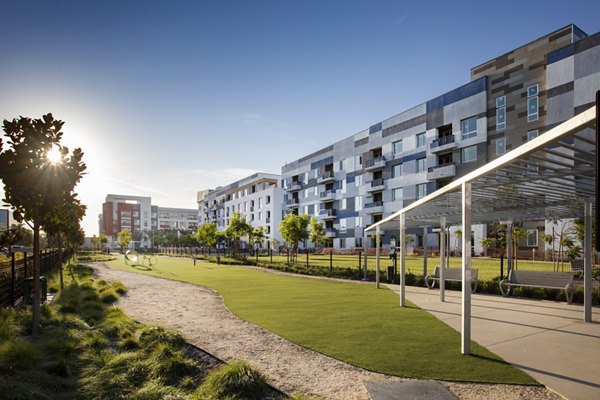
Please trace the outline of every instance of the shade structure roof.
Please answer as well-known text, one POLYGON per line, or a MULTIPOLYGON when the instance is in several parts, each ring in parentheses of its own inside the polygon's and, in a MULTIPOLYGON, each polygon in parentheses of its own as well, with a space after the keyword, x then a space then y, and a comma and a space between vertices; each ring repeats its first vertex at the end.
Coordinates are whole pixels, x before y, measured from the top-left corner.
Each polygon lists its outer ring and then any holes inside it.
POLYGON ((474 224, 508 220, 519 221, 584 217, 585 202, 594 202, 596 197, 596 105, 515 149, 403 208, 386 218, 366 228, 365 232, 374 233, 377 228, 395 230, 399 229, 399 216, 404 215, 406 227, 439 227, 441 218, 445 216, 447 225, 461 225, 461 190, 463 183, 470 183, 472 192, 471 220, 474 224))

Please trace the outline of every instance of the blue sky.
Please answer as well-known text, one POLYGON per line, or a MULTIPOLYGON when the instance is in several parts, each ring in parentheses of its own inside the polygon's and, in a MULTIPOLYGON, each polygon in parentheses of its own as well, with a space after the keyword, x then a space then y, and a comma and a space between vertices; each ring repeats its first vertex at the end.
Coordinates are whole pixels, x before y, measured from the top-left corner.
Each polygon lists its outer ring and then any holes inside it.
POLYGON ((317 1, 3 1, 3 20, 0 26, 0 118, 11 119, 21 115, 36 117, 48 112, 65 121, 65 144, 83 148, 89 171, 77 190, 89 210, 83 225, 88 235, 97 233, 97 218, 106 193, 152 196, 156 205, 195 208, 195 191, 228 183, 256 171, 279 173, 281 166, 469 81, 470 68, 573 22, 589 34, 600 32, 600 1, 505 1, 501 2, 317 1))

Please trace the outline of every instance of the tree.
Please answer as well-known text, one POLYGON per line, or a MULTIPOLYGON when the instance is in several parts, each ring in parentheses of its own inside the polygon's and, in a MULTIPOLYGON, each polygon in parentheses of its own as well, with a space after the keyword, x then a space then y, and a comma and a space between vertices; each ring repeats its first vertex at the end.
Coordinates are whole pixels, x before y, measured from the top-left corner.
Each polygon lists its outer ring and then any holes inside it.
POLYGON ((92 245, 93 250, 97 251, 99 248, 99 246, 100 242, 98 237, 94 234, 90 240, 92 245))
POLYGON ((25 237, 26 231, 25 227, 21 224, 13 224, 10 228, 2 231, 0 231, 0 246, 9 248, 22 242, 24 237, 25 237))
POLYGON ((131 241, 134 242, 138 248, 142 239, 142 232, 139 230, 134 230, 131 234, 131 241))
POLYGON ((484 238, 480 238, 480 243, 483 249, 485 256, 485 254, 490 247, 494 244, 495 240, 494 238, 490 237, 486 237, 484 238))
MULTIPOLYGON (((12 206, 14 219, 19 222, 25 222, 33 229, 33 253, 34 257, 33 280, 33 299, 39 299, 40 291, 40 230, 45 219, 57 205, 76 201, 76 195, 73 190, 82 177, 86 167, 82 161, 83 153, 78 147, 71 154, 68 148, 60 144, 63 134, 61 130, 64 122, 53 118, 52 114, 48 114, 39 119, 21 117, 12 121, 4 120, 3 129, 7 138, 8 147, 4 149, 0 138, 0 180, 4 182, 5 197, 4 201, 12 206)), ((33 335, 39 334, 40 312, 40 301, 33 301, 33 335)))
POLYGON ((322 222, 318 221, 315 217, 312 217, 310 221, 310 235, 309 240, 314 243, 316 247, 320 247, 320 245, 327 243, 326 231, 324 227, 322 222))
POLYGON ((118 238, 118 243, 121 248, 121 252, 123 253, 124 252, 124 248, 129 245, 132 239, 132 236, 130 231, 126 228, 117 233, 119 240, 118 238))
POLYGON ((65 236, 71 232, 76 232, 80 230, 80 223, 85 213, 86 207, 77 200, 71 202, 60 204, 54 207, 54 212, 49 214, 44 218, 43 225, 45 232, 50 236, 57 238, 57 245, 59 253, 59 270, 60 284, 61 290, 64 286, 63 281, 62 256, 62 243, 65 236))
POLYGON ((298 251, 298 243, 309 238, 308 228, 310 221, 310 216, 304 214, 300 216, 293 214, 287 214, 280 224, 279 229, 285 242, 291 247, 292 251, 290 262, 293 264, 298 251))
POLYGON ((239 212, 233 212, 233 215, 230 219, 229 224, 225 230, 226 236, 232 241, 234 250, 234 255, 237 254, 237 250, 239 250, 239 242, 242 237, 249 236, 251 232, 252 227, 246 220, 239 212))
MULTIPOLYGON (((460 240, 462 237, 462 230, 459 229, 455 231, 455 250, 454 255, 457 256, 458 256, 458 248, 460 240)), ((464 249, 463 250, 464 252, 464 249)))
POLYGON ((518 267, 518 245, 519 241, 526 238, 527 237, 527 233, 525 230, 518 227, 514 227, 512 237, 513 243, 514 265, 514 267, 515 271, 518 267))
POLYGON ((262 226, 254 228, 250 228, 249 239, 250 244, 254 247, 256 255, 256 260, 258 263, 258 253, 259 249, 263 242, 264 242, 265 238, 264 230, 262 226))
POLYGON ((204 223, 199 226, 196 234, 196 238, 203 246, 207 246, 209 248, 215 248, 218 242, 217 231, 218 233, 217 223, 204 223))
POLYGON ((102 247, 103 250, 106 249, 106 248, 108 244, 108 237, 104 234, 100 234, 99 238, 98 239, 99 242, 102 247))

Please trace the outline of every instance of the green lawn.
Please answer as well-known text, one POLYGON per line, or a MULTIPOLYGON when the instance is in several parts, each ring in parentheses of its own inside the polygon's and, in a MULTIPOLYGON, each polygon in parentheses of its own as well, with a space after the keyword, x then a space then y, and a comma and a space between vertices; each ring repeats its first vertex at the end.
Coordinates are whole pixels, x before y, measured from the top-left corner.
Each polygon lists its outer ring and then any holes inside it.
MULTIPOLYGON (((478 276, 480 280, 489 281, 496 277, 500 277, 500 259, 483 257, 473 257, 472 262, 473 268, 479 268, 478 276)), ((518 269, 528 270, 553 271, 552 262, 518 260, 518 269)), ((332 260, 333 267, 348 267, 358 269, 358 255, 333 255, 332 260)), ((411 256, 406 256, 406 270, 416 275, 423 275, 423 257, 411 256)), ((309 255, 309 265, 329 267, 330 263, 330 255, 309 255)), ((380 262, 381 270, 386 273, 388 265, 393 265, 392 261, 387 254, 381 256, 380 262)), ((428 257, 428 272, 433 273, 435 266, 439 265, 439 257, 428 257)), ((450 266, 453 268, 460 268, 462 264, 461 257, 450 257, 450 266)), ((367 264, 370 270, 376 270, 376 261, 375 256, 369 256, 367 264)), ((286 263, 286 256, 273 256, 273 262, 286 263)), ((300 254, 298 260, 298 264, 306 265, 306 254, 300 254)), ((269 257, 260 257, 262 261, 269 262, 269 257)), ((506 260, 504 260, 504 274, 507 274, 506 260)), ((364 256, 361 262, 364 263, 364 256)))
POLYGON ((400 308, 398 296, 386 289, 377 289, 372 285, 344 283, 274 274, 241 267, 223 266, 200 262, 194 267, 190 260, 161 257, 152 269, 125 265, 122 258, 106 263, 114 268, 188 282, 212 288, 222 295, 228 308, 238 316, 274 332, 293 342, 366 369, 393 375, 416 378, 501 383, 535 384, 534 380, 519 370, 505 363, 495 355, 475 343, 472 347, 473 356, 460 355, 460 334, 426 312, 409 303, 408 307, 400 308))

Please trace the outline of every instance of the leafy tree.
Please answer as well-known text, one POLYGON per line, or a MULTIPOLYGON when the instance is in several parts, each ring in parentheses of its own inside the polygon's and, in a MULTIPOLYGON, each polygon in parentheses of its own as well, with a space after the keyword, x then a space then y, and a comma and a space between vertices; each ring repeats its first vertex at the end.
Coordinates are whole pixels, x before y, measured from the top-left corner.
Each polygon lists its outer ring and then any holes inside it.
POLYGON ((209 248, 215 248, 218 242, 218 238, 217 233, 218 231, 216 223, 204 223, 199 226, 196 234, 196 238, 203 246, 207 246, 209 248))
POLYGON ((124 252, 124 248, 129 245, 132 239, 132 236, 130 231, 126 228, 116 234, 118 235, 118 243, 121 248, 121 252, 124 252))
POLYGON ((25 228, 22 224, 13 224, 10 228, 2 231, 0 231, 0 246, 9 248, 22 242, 27 230, 25 228))
POLYGON ((526 238, 527 237, 527 233, 525 230, 518 227, 513 227, 513 232, 512 239, 513 241, 514 267, 515 270, 518 269, 518 245, 519 241, 526 238))
POLYGON ((108 237, 104 234, 100 234, 99 238, 98 239, 100 245, 101 245, 103 250, 106 249, 106 248, 108 244, 108 237))
POLYGON ((142 239, 142 232, 139 230, 134 230, 131 234, 131 239, 133 242, 137 242, 138 246, 142 239))
POLYGON ((60 287, 63 288, 62 248, 63 239, 71 232, 76 232, 80 230, 80 222, 85 214, 86 207, 77 200, 71 202, 60 204, 54 207, 54 211, 46 216, 43 222, 44 229, 47 234, 56 238, 59 254, 60 266, 59 264, 60 287))
MULTIPOLYGON (((462 237, 462 230, 459 229, 455 231, 455 250, 454 255, 457 256, 458 256, 458 249, 460 240, 462 237)), ((463 251, 465 251, 464 248, 463 251)))
POLYGON ((90 240, 93 248, 93 250, 96 250, 96 252, 99 248, 100 241, 98 237, 94 234, 90 240))
POLYGON ((252 227, 246 220, 239 212, 234 212, 225 231, 226 236, 232 241, 234 250, 234 255, 237 254, 237 250, 239 250, 239 243, 241 238, 245 237, 250 235, 252 227))
POLYGON ((250 228, 249 239, 250 245, 254 247, 257 263, 258 261, 258 255, 259 249, 262 245, 265 239, 265 235, 264 230, 262 226, 254 228, 250 228))
POLYGON ((179 243, 181 246, 188 247, 194 247, 198 244, 196 239, 195 234, 190 233, 186 233, 181 235, 179 239, 179 243))
POLYGON ((318 221, 315 217, 312 217, 310 221, 310 233, 309 240, 314 243, 315 247, 319 247, 327 242, 326 233, 325 229, 322 222, 318 221))
POLYGON ((293 265, 297 256, 299 242, 306 240, 309 236, 308 228, 310 223, 310 216, 304 214, 299 216, 294 214, 286 214, 285 218, 280 222, 279 230, 285 242, 291 247, 292 252, 290 261, 293 265))
MULTIPOLYGON (((39 119, 21 117, 11 121, 3 120, 3 129, 7 138, 7 149, 2 148, 4 144, 0 138, 0 180, 4 182, 5 197, 4 201, 12 206, 14 219, 19 222, 25 222, 33 229, 33 252, 34 258, 33 281, 33 298, 38 300, 40 293, 40 230, 48 214, 54 212, 55 207, 62 204, 76 201, 76 195, 73 190, 81 178, 86 167, 82 161, 83 153, 78 147, 71 154, 68 148, 61 145, 63 121, 53 119, 52 114, 48 114, 39 119), (58 159, 52 159, 48 156, 53 150, 58 150, 58 159)), ((40 314, 40 301, 33 301, 33 335, 39 334, 40 314)))
POLYGON ((480 243, 483 248, 484 252, 484 255, 490 247, 494 244, 495 240, 494 238, 490 237, 486 237, 484 238, 480 238, 480 243))

